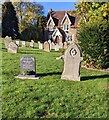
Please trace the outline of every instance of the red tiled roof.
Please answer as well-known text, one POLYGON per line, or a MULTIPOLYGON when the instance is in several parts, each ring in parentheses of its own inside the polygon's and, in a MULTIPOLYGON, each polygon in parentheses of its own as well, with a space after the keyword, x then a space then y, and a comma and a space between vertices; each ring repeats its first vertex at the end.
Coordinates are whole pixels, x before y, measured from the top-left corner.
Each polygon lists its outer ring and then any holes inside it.
POLYGON ((62 25, 61 24, 61 22, 64 16, 66 11, 56 11, 52 13, 52 16, 58 19, 58 26, 62 25))
MULTIPOLYGON (((67 12, 67 13, 72 24, 72 26, 77 27, 78 18, 76 14, 77 13, 75 13, 71 15, 68 14, 68 11, 53 11, 52 10, 51 15, 53 17, 54 23, 56 20, 57 25, 56 23, 56 26, 60 26, 61 24, 61 22, 64 17, 66 12, 67 12)), ((47 22, 50 16, 50 13, 48 13, 47 18, 47 22)))

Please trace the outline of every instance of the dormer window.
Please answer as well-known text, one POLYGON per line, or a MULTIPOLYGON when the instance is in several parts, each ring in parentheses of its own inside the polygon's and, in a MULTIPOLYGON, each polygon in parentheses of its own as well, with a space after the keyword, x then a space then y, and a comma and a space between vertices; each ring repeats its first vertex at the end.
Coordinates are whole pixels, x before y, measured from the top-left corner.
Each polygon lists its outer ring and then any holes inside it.
POLYGON ((49 27, 49 31, 53 31, 53 26, 50 25, 49 27))
POLYGON ((68 30, 68 24, 64 24, 64 30, 68 30))

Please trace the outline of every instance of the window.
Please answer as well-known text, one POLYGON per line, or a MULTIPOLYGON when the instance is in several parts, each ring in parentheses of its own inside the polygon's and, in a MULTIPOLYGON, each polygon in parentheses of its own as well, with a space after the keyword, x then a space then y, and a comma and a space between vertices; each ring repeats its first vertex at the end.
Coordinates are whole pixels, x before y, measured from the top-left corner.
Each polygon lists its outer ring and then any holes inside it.
POLYGON ((72 36, 68 35, 67 35, 65 40, 68 41, 72 41, 72 36))
POLYGON ((49 31, 53 31, 53 26, 50 25, 49 27, 49 31))
POLYGON ((66 24, 64 24, 64 30, 68 30, 68 25, 66 24))

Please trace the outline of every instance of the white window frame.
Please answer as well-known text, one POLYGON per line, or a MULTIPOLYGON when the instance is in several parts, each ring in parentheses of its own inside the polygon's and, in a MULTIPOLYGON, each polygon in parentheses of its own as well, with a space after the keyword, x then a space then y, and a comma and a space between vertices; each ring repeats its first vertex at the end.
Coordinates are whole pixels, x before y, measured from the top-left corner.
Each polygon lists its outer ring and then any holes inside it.
POLYGON ((64 24, 64 30, 67 31, 69 30, 69 25, 68 24, 64 24))

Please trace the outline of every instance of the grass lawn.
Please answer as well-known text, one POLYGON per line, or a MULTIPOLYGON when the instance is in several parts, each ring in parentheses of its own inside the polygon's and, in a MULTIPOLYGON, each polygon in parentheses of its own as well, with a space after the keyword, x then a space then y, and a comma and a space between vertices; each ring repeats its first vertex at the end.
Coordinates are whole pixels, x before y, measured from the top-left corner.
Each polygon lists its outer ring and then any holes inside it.
POLYGON ((2 86, 2 117, 5 118, 60 118, 106 118, 107 116, 108 108, 107 103, 108 105, 107 88, 107 80, 109 80, 109 73, 103 72, 98 71, 88 70, 84 68, 81 68, 81 80, 83 81, 78 82, 75 81, 61 80, 61 75, 63 68, 63 61, 57 61, 56 58, 60 56, 62 52, 57 52, 53 51, 49 53, 45 52, 42 50, 38 50, 38 46, 35 42, 35 47, 34 49, 30 48, 22 48, 20 47, 17 54, 8 53, 6 49, 2 40, 0 40, 0 45, 2 45, 2 50, 1 48, 0 52, 2 52, 2 86), (19 69, 20 63, 20 56, 34 56, 36 59, 36 63, 37 75, 39 75, 42 77, 38 80, 23 80, 15 78, 19 73, 20 67, 19 69))

